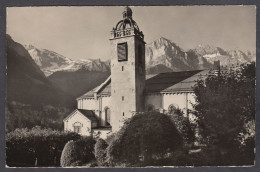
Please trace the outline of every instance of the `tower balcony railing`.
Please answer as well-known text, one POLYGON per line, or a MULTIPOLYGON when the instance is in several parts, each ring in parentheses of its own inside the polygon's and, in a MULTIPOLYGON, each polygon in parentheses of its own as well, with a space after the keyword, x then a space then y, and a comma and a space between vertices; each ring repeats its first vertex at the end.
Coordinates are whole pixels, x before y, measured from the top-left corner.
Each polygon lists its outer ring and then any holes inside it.
POLYGON ((110 39, 125 37, 129 36, 133 36, 135 35, 139 37, 143 40, 144 38, 144 36, 142 32, 138 31, 135 27, 130 27, 132 28, 128 28, 119 30, 112 30, 111 33, 111 37, 110 39))

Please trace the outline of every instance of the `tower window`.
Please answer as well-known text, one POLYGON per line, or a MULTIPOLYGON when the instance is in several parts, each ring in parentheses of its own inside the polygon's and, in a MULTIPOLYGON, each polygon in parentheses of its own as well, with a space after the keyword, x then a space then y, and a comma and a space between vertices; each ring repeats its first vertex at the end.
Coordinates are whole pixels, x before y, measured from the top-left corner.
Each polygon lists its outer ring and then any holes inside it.
POLYGON ((124 96, 122 96, 122 101, 124 101, 124 96))
POLYGON ((126 42, 124 43, 120 43, 117 45, 117 49, 118 61, 127 61, 128 55, 127 43, 126 42))
POLYGON ((122 66, 122 71, 124 71, 124 66, 122 66))
POLYGON ((123 111, 123 115, 124 117, 124 113, 123 111))

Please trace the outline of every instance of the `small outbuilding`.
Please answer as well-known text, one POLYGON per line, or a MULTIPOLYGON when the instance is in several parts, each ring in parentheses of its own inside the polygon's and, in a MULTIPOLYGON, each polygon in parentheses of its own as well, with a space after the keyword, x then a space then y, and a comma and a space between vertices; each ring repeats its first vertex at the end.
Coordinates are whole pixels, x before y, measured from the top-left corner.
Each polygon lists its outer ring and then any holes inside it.
POLYGON ((64 124, 64 130, 66 131, 70 131, 78 133, 85 136, 90 136, 91 134, 92 128, 96 128, 98 124, 98 121, 96 117, 94 112, 91 110, 76 109, 68 116, 63 120, 64 124))

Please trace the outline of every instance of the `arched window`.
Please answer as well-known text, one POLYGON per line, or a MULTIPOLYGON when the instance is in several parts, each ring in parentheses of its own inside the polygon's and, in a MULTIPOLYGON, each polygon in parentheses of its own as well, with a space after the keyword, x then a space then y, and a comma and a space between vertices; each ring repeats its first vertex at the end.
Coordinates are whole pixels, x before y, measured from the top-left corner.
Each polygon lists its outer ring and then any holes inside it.
POLYGON ((105 110, 105 125, 110 125, 110 108, 106 107, 105 110))
POLYGON ((147 111, 150 112, 155 110, 155 107, 151 104, 150 103, 147 107, 147 111))
POLYGON ((73 124, 74 132, 79 133, 81 133, 81 129, 83 126, 83 124, 79 122, 76 122, 73 124))
POLYGON ((169 105, 168 109, 168 113, 173 113, 177 110, 178 106, 179 105, 174 104, 170 104, 172 105, 169 105))

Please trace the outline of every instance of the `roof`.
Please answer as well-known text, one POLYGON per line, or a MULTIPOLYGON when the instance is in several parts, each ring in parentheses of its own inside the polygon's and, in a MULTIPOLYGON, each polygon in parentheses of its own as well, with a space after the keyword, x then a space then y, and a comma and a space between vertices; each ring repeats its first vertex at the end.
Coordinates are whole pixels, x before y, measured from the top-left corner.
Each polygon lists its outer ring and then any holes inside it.
POLYGON ((95 118, 95 114, 92 110, 88 110, 78 109, 79 113, 80 112, 86 117, 92 121, 98 121, 96 117, 95 118))
MULTIPOLYGON (((201 78, 205 78, 210 72, 210 70, 195 70, 193 71, 189 71, 173 72, 163 73, 151 75, 146 75, 145 88, 145 93, 152 93, 171 92, 182 92, 193 91, 193 87, 195 86, 197 80, 201 78)), ((98 87, 97 87, 78 98, 78 99, 87 98, 94 98, 94 94, 100 95, 111 96, 111 76, 109 76, 107 80, 98 87)))
POLYGON ((90 120, 92 121, 96 121, 97 123, 98 120, 95 115, 95 113, 91 110, 76 109, 71 113, 70 114, 70 115, 69 115, 62 121, 66 121, 69 117, 72 117, 70 116, 72 115, 77 111, 78 111, 84 116, 90 120))
POLYGON ((209 70, 196 70, 192 71, 172 72, 166 73, 162 73, 154 75, 149 75, 146 77, 146 81, 145 92, 148 93, 167 92, 176 92, 189 91, 193 91, 193 87, 195 86, 196 82, 199 78, 203 78, 205 76, 209 73, 209 70))

